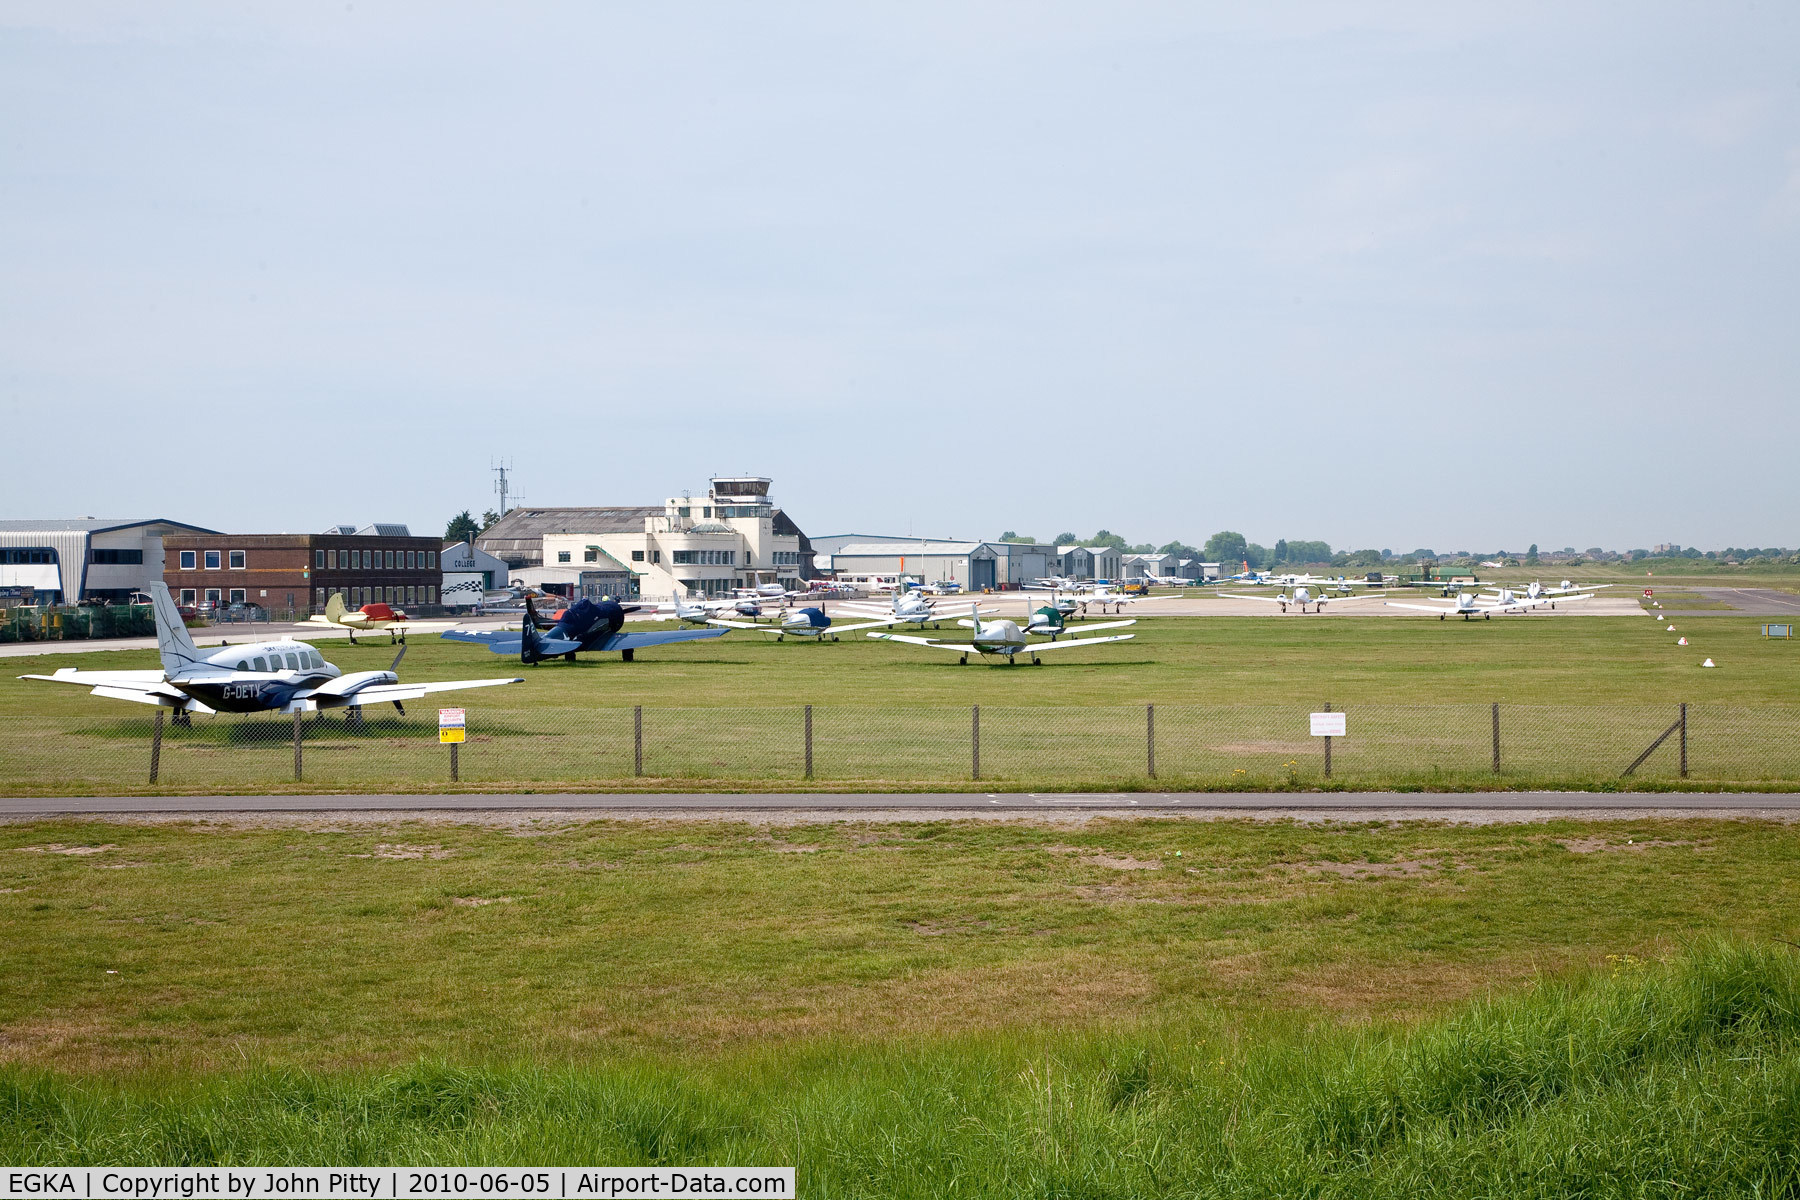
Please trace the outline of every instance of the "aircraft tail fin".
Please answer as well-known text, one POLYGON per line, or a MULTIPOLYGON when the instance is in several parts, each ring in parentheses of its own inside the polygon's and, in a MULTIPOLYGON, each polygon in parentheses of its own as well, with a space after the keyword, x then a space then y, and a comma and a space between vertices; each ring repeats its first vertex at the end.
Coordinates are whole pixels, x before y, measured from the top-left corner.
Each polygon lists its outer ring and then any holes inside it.
POLYGON ((158 647, 164 673, 171 675, 203 660, 165 583, 158 581, 150 584, 157 635, 158 647))
POLYGON ((333 624, 341 623, 345 610, 344 600, 341 592, 333 591, 327 600, 325 611, 326 618, 333 624))
POLYGON ((538 627, 537 617, 531 596, 528 594, 524 599, 525 610, 522 624, 521 659, 524 663, 531 664, 539 661, 545 656, 541 653, 542 635, 538 627))

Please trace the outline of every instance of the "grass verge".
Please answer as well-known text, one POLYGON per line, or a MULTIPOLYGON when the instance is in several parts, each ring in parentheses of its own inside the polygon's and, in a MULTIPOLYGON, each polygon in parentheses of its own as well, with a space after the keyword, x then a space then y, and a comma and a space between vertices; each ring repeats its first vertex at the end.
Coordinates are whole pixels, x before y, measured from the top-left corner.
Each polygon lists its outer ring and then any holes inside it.
POLYGON ((1609 968, 1488 1000, 1415 1025, 1247 1027, 1210 1023, 1157 1029, 973 1036, 945 1041, 745 1051, 699 1065, 637 1060, 575 1068, 519 1063, 474 1067, 424 1061, 391 1071, 326 1073, 293 1069, 99 1083, 17 1068, 0 1071, 0 1154, 14 1162, 140 1164, 795 1164, 807 1196, 1716 1196, 1793 1196, 1800 1187, 1800 973, 1791 950, 1710 944, 1666 964, 1617 957, 1609 968))

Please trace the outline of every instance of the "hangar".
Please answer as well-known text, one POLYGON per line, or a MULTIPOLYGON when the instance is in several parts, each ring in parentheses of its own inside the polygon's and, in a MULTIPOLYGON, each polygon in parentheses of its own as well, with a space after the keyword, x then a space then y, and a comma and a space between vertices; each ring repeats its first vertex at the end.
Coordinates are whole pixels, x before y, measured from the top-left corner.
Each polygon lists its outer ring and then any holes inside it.
POLYGON ((109 520, 86 517, 77 519, 0 521, 0 593, 17 602, 63 604, 85 601, 128 602, 133 594, 145 592, 151 582, 163 578, 164 535, 190 534, 205 535, 215 531, 166 519, 109 520))
POLYGON ((989 541, 959 541, 862 535, 833 535, 814 544, 834 547, 828 555, 815 555, 815 564, 825 570, 824 557, 829 559, 829 570, 838 575, 907 575, 928 584, 942 580, 956 582, 969 589, 1020 587, 1052 573, 1057 560, 1051 546, 1024 543, 989 541))

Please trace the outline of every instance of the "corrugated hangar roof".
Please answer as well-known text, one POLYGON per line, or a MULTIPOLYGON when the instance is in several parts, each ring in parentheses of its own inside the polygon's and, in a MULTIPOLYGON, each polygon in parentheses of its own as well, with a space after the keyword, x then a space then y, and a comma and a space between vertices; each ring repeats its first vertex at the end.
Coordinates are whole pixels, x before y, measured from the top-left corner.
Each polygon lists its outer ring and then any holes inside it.
POLYGON ((642 532, 644 518, 664 515, 665 509, 660 505, 650 506, 536 508, 516 507, 480 535, 481 540, 513 540, 539 538, 546 534, 642 532))
POLYGON ((983 542, 928 542, 923 549, 915 541, 906 543, 853 543, 841 547, 831 553, 834 558, 841 556, 895 557, 909 555, 914 557, 951 556, 968 554, 987 544, 983 542))
POLYGON ((84 518, 33 520, 0 520, 0 531, 8 532, 71 531, 95 532, 153 524, 165 524, 196 532, 212 534, 218 532, 182 522, 161 518, 137 519, 100 519, 85 516, 84 518))

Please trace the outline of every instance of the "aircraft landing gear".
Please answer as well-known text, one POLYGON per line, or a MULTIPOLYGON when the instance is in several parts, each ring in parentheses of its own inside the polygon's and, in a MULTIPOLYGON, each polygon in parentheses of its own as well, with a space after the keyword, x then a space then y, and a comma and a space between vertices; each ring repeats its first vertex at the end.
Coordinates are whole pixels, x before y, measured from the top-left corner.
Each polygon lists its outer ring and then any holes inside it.
POLYGON ((172 713, 171 723, 173 727, 192 728, 192 713, 182 708, 175 708, 172 713))
MULTIPOLYGON (((628 648, 621 651, 621 661, 626 662, 634 661, 635 648, 628 648)), ((572 662, 575 656, 572 652, 568 657, 572 662)))
POLYGON ((959 665, 967 665, 968 659, 967 654, 960 656, 959 661, 959 665))
POLYGON ((574 652, 568 652, 560 656, 566 661, 572 662, 577 660, 574 652))
POLYGON ((1041 659, 1034 654, 1031 659, 1032 665, 1041 665, 1041 659))

